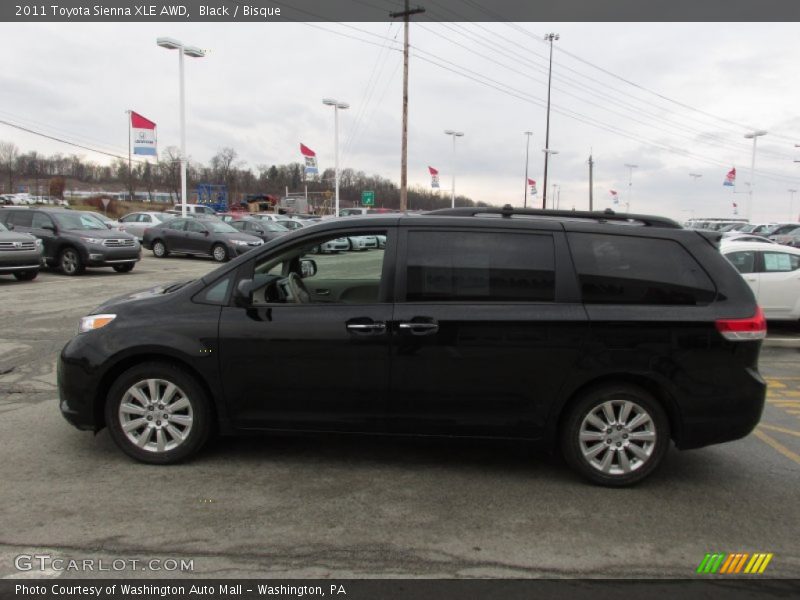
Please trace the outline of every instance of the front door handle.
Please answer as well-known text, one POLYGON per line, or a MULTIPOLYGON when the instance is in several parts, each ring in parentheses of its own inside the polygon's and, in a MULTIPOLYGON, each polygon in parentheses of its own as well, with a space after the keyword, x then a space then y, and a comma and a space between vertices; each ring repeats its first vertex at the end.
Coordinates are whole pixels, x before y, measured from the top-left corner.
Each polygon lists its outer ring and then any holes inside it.
POLYGON ((383 334, 386 330, 386 322, 348 322, 346 325, 347 330, 353 333, 365 335, 383 334))
POLYGON ((413 335, 431 335, 437 333, 439 329, 439 326, 437 322, 432 320, 426 321, 414 321, 400 322, 398 327, 401 330, 409 331, 413 335))

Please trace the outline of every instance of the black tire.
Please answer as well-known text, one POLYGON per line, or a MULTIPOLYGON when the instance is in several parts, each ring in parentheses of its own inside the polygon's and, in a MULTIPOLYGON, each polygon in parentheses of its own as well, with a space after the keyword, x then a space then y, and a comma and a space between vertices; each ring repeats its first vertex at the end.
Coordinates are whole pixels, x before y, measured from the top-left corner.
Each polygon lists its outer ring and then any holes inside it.
POLYGON ((158 258, 164 258, 169 256, 169 251, 165 242, 159 239, 153 241, 152 248, 153 255, 158 258))
POLYGON ((669 446, 670 438, 669 420, 663 407, 652 395, 637 386, 625 383, 601 385, 583 393, 570 408, 562 423, 560 435, 561 449, 566 462, 576 471, 594 483, 611 487, 622 487, 639 482, 655 471, 662 461, 669 446), (627 418, 623 416, 624 404, 630 408, 627 418), (602 409, 607 402, 612 418, 602 409), (643 415, 641 424, 636 425, 637 415, 643 415), (582 432, 586 439, 581 439, 582 432))
POLYGON ((73 276, 81 274, 85 271, 85 266, 77 249, 72 247, 68 247, 63 249, 59 255, 59 267, 62 273, 69 276, 73 276))
POLYGON ((39 272, 37 268, 36 270, 29 270, 17 272, 14 273, 15 278, 20 281, 30 281, 34 279, 38 276, 39 272))
MULTIPOLYGON (((210 402, 204 390, 194 377, 177 365, 163 362, 149 362, 134 366, 118 377, 109 391, 105 406, 105 421, 112 438, 120 449, 134 459, 151 464, 172 464, 185 460, 199 451, 207 441, 212 430, 212 414, 210 402), (145 404, 129 395, 129 390, 141 384, 148 390, 147 380, 160 380, 160 384, 156 386, 157 394, 165 393, 169 384, 174 384, 177 390, 172 397, 173 404, 183 403, 184 398, 188 407, 170 411, 166 408, 160 409, 157 400, 152 405, 154 410, 145 410, 142 417, 133 416, 120 410, 124 401, 138 410, 145 404), (145 418, 151 416, 139 429, 133 429, 128 433, 123 430, 123 422, 127 419, 145 418), (170 432, 169 427, 180 432, 186 432, 186 437, 179 442, 170 432), (180 416, 191 421, 188 429, 176 419, 180 416), (129 435, 135 438, 138 434, 139 441, 146 435, 143 449, 129 435), (165 440, 164 449, 158 450, 158 439, 165 440), (166 440, 176 443, 175 447, 169 449, 166 440), (176 421, 168 422, 170 416, 176 421), (161 420, 168 413, 167 419, 161 420)), ((149 390, 145 392, 144 398, 149 401, 149 390)))
POLYGON ((114 270, 119 273, 125 273, 130 272, 134 269, 135 263, 129 263, 125 264, 113 265, 114 270))
POLYGON ((229 253, 227 248, 222 244, 218 243, 213 245, 211 249, 211 254, 213 258, 216 262, 225 262, 229 260, 229 253))

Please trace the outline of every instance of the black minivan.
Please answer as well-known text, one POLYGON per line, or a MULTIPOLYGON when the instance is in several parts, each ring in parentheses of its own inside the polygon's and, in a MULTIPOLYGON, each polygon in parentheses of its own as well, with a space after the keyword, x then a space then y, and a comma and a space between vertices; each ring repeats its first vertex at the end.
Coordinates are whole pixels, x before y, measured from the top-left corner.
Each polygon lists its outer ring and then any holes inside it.
POLYGON ((419 215, 394 214, 354 219, 333 219, 276 239, 199 279, 151 289, 104 303, 81 321, 80 332, 63 348, 58 367, 61 412, 76 427, 96 431, 106 426, 121 450, 144 463, 174 463, 198 452, 213 430, 224 434, 263 431, 451 436, 534 440, 562 451, 569 465, 595 483, 617 486, 638 482, 656 469, 672 440, 680 450, 733 440, 748 435, 760 420, 767 388, 758 371, 758 356, 767 325, 749 287, 715 247, 715 234, 685 230, 671 220, 649 216, 515 209, 508 207, 450 209, 419 215), (311 254, 327 240, 360 235, 385 235, 386 247, 366 253, 311 254))

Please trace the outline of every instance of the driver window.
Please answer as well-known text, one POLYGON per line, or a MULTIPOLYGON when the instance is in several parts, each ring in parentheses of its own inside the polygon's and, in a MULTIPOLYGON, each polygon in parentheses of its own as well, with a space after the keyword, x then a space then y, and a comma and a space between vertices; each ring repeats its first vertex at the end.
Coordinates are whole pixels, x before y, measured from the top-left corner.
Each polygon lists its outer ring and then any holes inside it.
POLYGON ((254 279, 253 305, 280 304, 334 303, 341 304, 370 304, 379 302, 386 241, 386 231, 378 231, 367 234, 360 232, 351 236, 319 238, 301 247, 295 247, 279 255, 266 258, 254 266, 254 279))

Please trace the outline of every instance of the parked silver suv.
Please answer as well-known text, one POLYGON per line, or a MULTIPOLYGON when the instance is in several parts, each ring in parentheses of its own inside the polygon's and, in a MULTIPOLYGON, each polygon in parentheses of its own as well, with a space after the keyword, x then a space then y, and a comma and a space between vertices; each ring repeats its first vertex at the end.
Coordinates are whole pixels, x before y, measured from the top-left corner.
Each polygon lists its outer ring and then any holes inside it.
POLYGON ((43 251, 42 241, 29 234, 11 231, 0 222, 0 275, 12 274, 19 280, 23 281, 35 279, 38 274, 41 263, 43 251))

